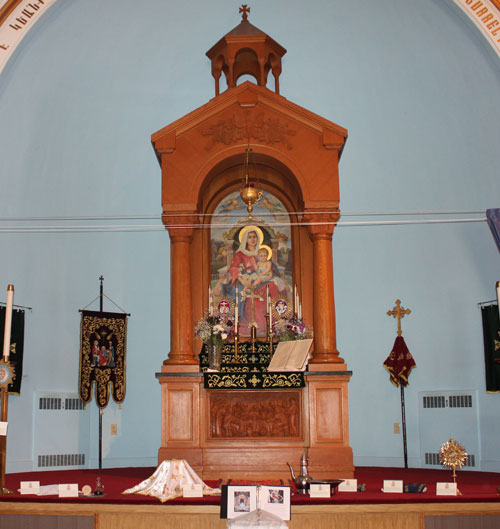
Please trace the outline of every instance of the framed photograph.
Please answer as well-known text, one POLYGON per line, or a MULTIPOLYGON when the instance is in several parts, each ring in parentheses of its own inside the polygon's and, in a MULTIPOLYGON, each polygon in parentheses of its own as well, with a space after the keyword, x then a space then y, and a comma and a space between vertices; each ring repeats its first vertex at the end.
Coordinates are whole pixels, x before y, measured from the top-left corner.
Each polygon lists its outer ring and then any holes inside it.
POLYGON ((253 511, 259 508, 275 515, 284 520, 290 520, 290 501, 291 491, 289 486, 248 486, 229 485, 222 486, 221 507, 221 518, 226 518, 231 519, 253 511))
POLYGON ((234 518, 243 514, 251 512, 257 509, 257 486, 229 486, 227 486, 227 518, 229 519, 234 518))

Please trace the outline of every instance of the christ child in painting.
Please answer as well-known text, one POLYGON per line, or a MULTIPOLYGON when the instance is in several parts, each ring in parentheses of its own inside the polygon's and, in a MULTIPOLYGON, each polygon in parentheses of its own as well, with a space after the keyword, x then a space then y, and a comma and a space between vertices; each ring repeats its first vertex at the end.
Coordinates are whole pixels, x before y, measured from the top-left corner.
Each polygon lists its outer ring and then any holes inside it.
POLYGON ((256 268, 256 272, 252 274, 253 278, 252 286, 255 288, 263 282, 270 281, 273 276, 272 264, 268 257, 268 250, 262 246, 258 251, 258 263, 256 268))

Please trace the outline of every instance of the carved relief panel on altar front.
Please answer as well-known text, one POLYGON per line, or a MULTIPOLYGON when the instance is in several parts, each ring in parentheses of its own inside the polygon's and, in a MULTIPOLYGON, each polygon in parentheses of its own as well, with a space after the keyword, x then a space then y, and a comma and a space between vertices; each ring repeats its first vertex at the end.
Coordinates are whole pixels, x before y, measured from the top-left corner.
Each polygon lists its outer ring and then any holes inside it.
POLYGON ((298 438, 302 436, 301 417, 301 391, 274 391, 270 390, 257 392, 249 391, 231 391, 223 390, 209 392, 208 407, 208 439, 273 438, 298 438))

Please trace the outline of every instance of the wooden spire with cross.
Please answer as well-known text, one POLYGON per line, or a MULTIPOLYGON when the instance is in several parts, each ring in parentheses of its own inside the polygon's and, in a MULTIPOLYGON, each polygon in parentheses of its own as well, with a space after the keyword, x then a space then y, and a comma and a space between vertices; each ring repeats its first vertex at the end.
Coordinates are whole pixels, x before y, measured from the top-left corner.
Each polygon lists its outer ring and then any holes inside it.
POLYGON ((395 303, 396 303, 396 305, 392 310, 388 310, 387 313, 388 316, 392 316, 396 318, 397 318, 397 322, 398 326, 397 335, 401 336, 402 333, 401 328, 401 319, 406 315, 411 313, 411 309, 405 309, 401 306, 401 302, 398 298, 395 303))

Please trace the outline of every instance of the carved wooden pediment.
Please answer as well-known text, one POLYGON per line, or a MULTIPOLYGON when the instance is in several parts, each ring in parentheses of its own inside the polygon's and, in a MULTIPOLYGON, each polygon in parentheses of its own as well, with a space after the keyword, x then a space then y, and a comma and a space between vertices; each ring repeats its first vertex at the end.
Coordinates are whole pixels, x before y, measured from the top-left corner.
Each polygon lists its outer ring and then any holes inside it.
POLYGON ((295 177, 301 189, 305 207, 320 208, 326 203, 338 203, 339 197, 338 174, 338 162, 347 137, 347 130, 289 101, 285 98, 265 88, 247 81, 239 86, 228 90, 182 118, 163 128, 152 135, 152 142, 162 169, 162 201, 165 211, 180 209, 187 211, 195 211, 204 181, 217 165, 235 156, 235 163, 241 162, 248 144, 253 153, 270 166, 277 164, 287 168, 295 177))

